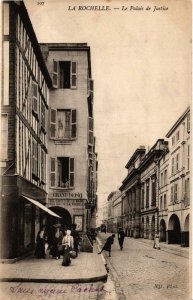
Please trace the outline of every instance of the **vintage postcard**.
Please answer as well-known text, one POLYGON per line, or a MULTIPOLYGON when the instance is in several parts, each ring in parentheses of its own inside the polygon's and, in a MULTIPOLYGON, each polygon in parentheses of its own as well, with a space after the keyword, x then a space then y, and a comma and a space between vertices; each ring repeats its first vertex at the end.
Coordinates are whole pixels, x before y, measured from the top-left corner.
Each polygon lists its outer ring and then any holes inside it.
POLYGON ((1 115, 0 145, 1 165, 0 298, 8 300, 60 299, 149 300, 161 299, 168 300, 192 300, 191 221, 191 185, 192 145, 191 141, 192 61, 192 4, 190 0, 31 0, 21 1, 1 1, 2 30, 1 115))

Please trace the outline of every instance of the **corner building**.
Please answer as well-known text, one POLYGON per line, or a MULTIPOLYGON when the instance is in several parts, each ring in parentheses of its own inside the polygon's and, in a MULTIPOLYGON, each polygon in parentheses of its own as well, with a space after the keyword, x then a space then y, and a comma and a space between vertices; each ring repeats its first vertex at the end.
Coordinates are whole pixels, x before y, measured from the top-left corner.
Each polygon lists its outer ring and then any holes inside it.
POLYGON ((1 124, 1 182, 2 186, 1 193, 1 259, 15 259, 33 250, 35 246, 35 238, 43 220, 46 200, 47 196, 46 189, 46 157, 47 153, 46 136, 46 120, 48 116, 48 89, 52 83, 43 59, 40 48, 26 9, 22 1, 11 1, 2 3, 3 11, 3 42, 2 52, 3 56, 2 81, 1 124))
MULTIPOLYGON (((92 216, 95 212, 96 202, 96 176, 92 174, 96 171, 96 155, 94 147, 93 122, 93 83, 91 71, 90 47, 85 43, 80 44, 72 43, 40 44, 49 73, 52 77, 53 88, 50 91, 50 96, 49 119, 47 126, 47 132, 49 132, 48 141, 48 200, 47 205, 53 211, 62 217, 61 223, 62 227, 69 226, 73 223, 77 223, 77 230, 81 232, 86 231, 90 226, 92 216)), ((48 225, 51 225, 55 221, 51 216, 48 220, 48 225)))

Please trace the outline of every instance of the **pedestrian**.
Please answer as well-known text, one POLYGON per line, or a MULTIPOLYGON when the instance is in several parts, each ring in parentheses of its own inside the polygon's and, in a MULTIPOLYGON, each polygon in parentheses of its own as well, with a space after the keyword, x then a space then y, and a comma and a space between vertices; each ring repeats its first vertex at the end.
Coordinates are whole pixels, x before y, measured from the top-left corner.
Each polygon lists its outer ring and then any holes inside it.
POLYGON ((156 249, 160 250, 159 239, 159 234, 157 231, 156 234, 154 236, 154 243, 153 248, 156 249))
POLYGON ((114 241, 115 235, 116 234, 112 234, 112 235, 108 237, 103 247, 99 253, 97 254, 101 254, 104 250, 109 252, 109 257, 111 257, 111 247, 114 241))
POLYGON ((121 228, 119 228, 118 233, 118 238, 120 249, 121 251, 123 249, 123 245, 125 236, 124 230, 121 228))
POLYGON ((74 244, 74 250, 76 253, 76 258, 78 255, 80 243, 80 239, 81 241, 79 233, 76 229, 77 225, 78 224, 72 224, 71 229, 72 227, 71 234, 72 238, 73 236, 74 244))
POLYGON ((34 255, 39 259, 41 258, 45 258, 46 257, 45 250, 45 244, 47 241, 47 234, 45 229, 45 225, 42 225, 41 228, 37 234, 36 242, 37 242, 36 246, 35 253, 34 255))
POLYGON ((71 262, 70 255, 70 250, 71 252, 74 246, 74 241, 72 236, 71 235, 71 230, 67 230, 66 233, 67 234, 63 237, 62 244, 64 247, 63 254, 63 258, 62 265, 65 266, 69 266, 71 262))
POLYGON ((63 233, 60 228, 61 226, 60 224, 56 224, 55 226, 54 224, 55 230, 55 231, 53 243, 52 254, 53 258, 58 259, 59 259, 61 254, 63 254, 63 247, 62 245, 63 233))

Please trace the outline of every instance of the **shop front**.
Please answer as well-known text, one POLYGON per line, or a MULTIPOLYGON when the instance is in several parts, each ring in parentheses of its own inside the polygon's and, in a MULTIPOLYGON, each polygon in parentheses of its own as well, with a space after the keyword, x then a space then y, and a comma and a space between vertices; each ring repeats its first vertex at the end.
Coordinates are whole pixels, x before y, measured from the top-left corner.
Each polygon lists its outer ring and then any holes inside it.
POLYGON ((48 214, 52 214, 55 219, 56 215, 44 205, 46 201, 47 193, 30 182, 21 177, 16 175, 17 176, 4 176, 2 179, 1 211, 1 259, 9 259, 14 260, 25 255, 34 252, 37 233, 40 229, 40 227, 44 222, 48 214))
POLYGON ((57 220, 51 216, 47 217, 47 222, 48 226, 52 226, 54 223, 58 222, 60 223, 62 228, 64 229, 66 228, 70 228, 72 224, 76 224, 77 225, 76 230, 80 232, 86 232, 86 223, 87 209, 87 205, 86 207, 87 200, 84 198, 82 193, 70 192, 64 192, 54 191, 51 196, 49 194, 48 200, 47 207, 60 216, 61 216, 61 219, 57 220))

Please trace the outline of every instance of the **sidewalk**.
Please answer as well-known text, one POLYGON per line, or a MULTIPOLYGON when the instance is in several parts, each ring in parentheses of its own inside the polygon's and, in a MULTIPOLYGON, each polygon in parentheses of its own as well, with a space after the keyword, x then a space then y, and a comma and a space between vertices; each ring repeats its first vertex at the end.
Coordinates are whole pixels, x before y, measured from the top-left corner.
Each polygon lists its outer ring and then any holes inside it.
MULTIPOLYGON (((169 253, 180 256, 187 258, 189 258, 190 252, 190 248, 188 247, 181 247, 180 245, 174 244, 169 244, 162 242, 160 244, 160 251, 168 252, 169 253)), ((153 240, 146 239, 140 238, 135 239, 130 237, 125 237, 125 239, 133 239, 137 242, 143 243, 147 245, 148 246, 153 247, 153 240)), ((111 233, 106 233, 108 234, 102 233, 100 232, 98 237, 106 240, 109 235, 111 235, 111 233)))
POLYGON ((62 267, 62 259, 56 260, 52 258, 47 255, 47 259, 38 259, 30 257, 24 259, 13 264, 0 264, 0 281, 7 282, 36 282, 43 283, 41 282, 50 283, 84 283, 102 281, 106 281, 107 277, 107 272, 104 265, 104 261, 102 260, 101 256, 97 254, 98 250, 97 246, 98 245, 94 244, 93 253, 80 252, 78 258, 72 260, 71 265, 67 267, 62 267))

